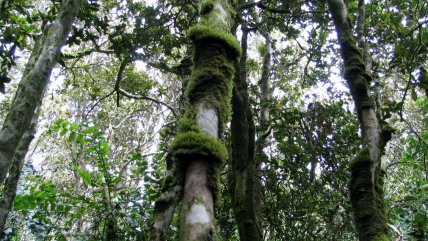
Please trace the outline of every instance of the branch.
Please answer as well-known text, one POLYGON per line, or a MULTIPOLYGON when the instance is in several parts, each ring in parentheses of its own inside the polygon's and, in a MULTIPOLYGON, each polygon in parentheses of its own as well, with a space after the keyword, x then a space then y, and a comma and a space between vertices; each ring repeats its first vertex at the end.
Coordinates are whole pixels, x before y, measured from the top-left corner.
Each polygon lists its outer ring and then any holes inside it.
POLYGON ((109 50, 105 50, 97 48, 92 48, 77 52, 76 53, 70 52, 60 53, 60 58, 66 59, 70 59, 81 58, 89 55, 96 52, 97 53, 110 54, 114 54, 114 51, 109 50))
POLYGON ((158 104, 166 107, 171 111, 174 116, 174 117, 178 118, 178 114, 177 114, 175 109, 171 106, 164 102, 153 98, 152 97, 135 95, 124 90, 120 88, 119 87, 116 91, 120 94, 121 94, 129 98, 136 99, 148 100, 158 104))

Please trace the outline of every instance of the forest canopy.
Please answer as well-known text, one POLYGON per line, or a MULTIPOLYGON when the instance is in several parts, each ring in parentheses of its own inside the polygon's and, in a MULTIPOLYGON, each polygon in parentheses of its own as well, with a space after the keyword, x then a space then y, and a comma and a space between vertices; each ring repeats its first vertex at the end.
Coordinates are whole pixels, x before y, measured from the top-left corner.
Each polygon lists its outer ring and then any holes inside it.
POLYGON ((0 0, 0 240, 249 240, 355 240, 368 241, 413 240, 422 241, 428 239, 428 45, 428 2, 415 0, 324 0, 320 1, 258 0, 104 0, 0 0))

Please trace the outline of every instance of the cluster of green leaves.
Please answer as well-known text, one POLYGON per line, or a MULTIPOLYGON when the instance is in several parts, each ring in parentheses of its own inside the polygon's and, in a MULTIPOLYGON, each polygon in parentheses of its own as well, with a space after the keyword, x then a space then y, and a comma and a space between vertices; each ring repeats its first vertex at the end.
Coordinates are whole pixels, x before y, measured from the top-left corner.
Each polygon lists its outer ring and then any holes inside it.
MULTIPOLYGON (((50 128, 50 132, 60 141, 64 138, 68 144, 77 144, 77 155, 82 159, 83 163, 73 161, 68 172, 73 172, 75 180, 72 179, 68 181, 80 183, 82 190, 64 181, 71 178, 69 174, 62 172, 64 183, 55 183, 44 181, 42 176, 32 176, 25 178, 28 183, 23 193, 18 195, 14 204, 14 211, 28 218, 28 228, 33 235, 44 240, 66 240, 69 232, 71 236, 85 240, 98 240, 103 239, 109 224, 108 216, 113 215, 115 219, 113 228, 117 239, 129 239, 144 235, 140 232, 142 224, 148 221, 149 216, 145 214, 150 206, 156 191, 152 189, 151 197, 147 196, 146 200, 142 198, 137 187, 129 188, 123 187, 123 168, 122 163, 135 163, 134 168, 130 169, 130 178, 136 180, 147 175, 148 163, 138 152, 131 153, 123 160, 111 160, 110 155, 110 147, 103 132, 96 126, 87 127, 61 119, 54 122, 50 128), (84 230, 78 231, 82 228, 72 231, 76 225, 88 225, 92 231, 84 230)), ((145 186, 152 180, 144 178, 145 186)), ((147 189, 146 195, 150 194, 150 188, 147 189)))
POLYGON ((428 200, 426 185, 428 184, 428 164, 426 158, 428 154, 428 132, 426 128, 428 125, 428 120, 427 116, 428 110, 428 98, 422 98, 416 102, 420 114, 424 117, 421 120, 424 127, 420 132, 410 132, 404 140, 404 152, 400 159, 390 164, 387 169, 389 175, 388 190, 390 190, 387 194, 387 200, 390 204, 389 215, 390 220, 396 225, 397 229, 406 240, 422 240, 428 235, 428 208, 426 204, 428 200))
POLYGON ((49 16, 54 16, 52 12, 55 8, 53 4, 51 9, 45 13, 35 8, 31 2, 23 0, 18 0, 16 1, 2 1, 0 5, 0 33, 2 33, 0 36, 0 92, 5 92, 5 88, 4 84, 10 82, 9 71, 12 67, 16 65, 16 56, 15 54, 17 49, 21 50, 26 49, 31 42, 40 31, 39 30, 40 20, 49 18, 49 16))
POLYGON ((313 103, 308 110, 302 110, 284 105, 271 105, 271 112, 274 142, 270 160, 263 170, 264 175, 263 180, 265 191, 263 216, 265 217, 265 232, 269 233, 269 240, 350 240, 353 236, 353 228, 347 189, 349 176, 348 167, 348 162, 357 151, 358 143, 358 126, 353 115, 342 108, 342 103, 333 101, 325 103, 313 103))

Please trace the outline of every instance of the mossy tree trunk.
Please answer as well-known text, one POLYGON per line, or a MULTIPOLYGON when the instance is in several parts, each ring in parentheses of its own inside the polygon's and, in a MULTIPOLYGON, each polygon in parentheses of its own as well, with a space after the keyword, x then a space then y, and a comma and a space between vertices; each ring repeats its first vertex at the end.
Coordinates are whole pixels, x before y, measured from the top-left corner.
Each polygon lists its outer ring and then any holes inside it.
POLYGON ((354 213, 354 217, 359 239, 366 241, 383 241, 390 240, 387 223, 383 193, 383 174, 381 168, 381 156, 384 150, 385 143, 389 140, 390 136, 386 133, 382 133, 378 118, 376 117, 374 102, 369 95, 369 85, 372 77, 367 73, 361 49, 357 47, 348 18, 347 8, 343 0, 329 0, 328 5, 333 18, 341 48, 341 52, 344 63, 344 77, 347 82, 354 101, 360 123, 363 141, 363 147, 361 151, 352 161, 350 165, 351 174, 350 187, 350 198, 354 213))
POLYGON ((80 8, 81 0, 69 0, 63 2, 56 19, 51 25, 46 26, 40 39, 33 51, 27 64, 17 91, 13 100, 11 109, 7 115, 0 133, 0 186, 4 182, 16 151, 19 144, 24 135, 28 130, 36 108, 40 104, 49 80, 51 71, 58 59, 60 49, 64 42, 71 28, 73 22, 80 8))
POLYGON ((201 20, 199 24, 189 29, 188 34, 194 45, 194 50, 192 76, 185 93, 190 104, 186 108, 185 113, 179 124, 179 133, 171 145, 170 150, 172 158, 176 163, 178 176, 176 177, 179 182, 183 183, 183 194, 180 227, 180 240, 216 240, 216 234, 214 218, 214 204, 219 197, 219 173, 221 165, 228 157, 225 145, 221 140, 226 122, 230 115, 230 104, 232 88, 232 81, 234 70, 233 63, 240 54, 240 47, 238 41, 230 32, 232 22, 230 5, 226 0, 206 0, 201 2, 200 10, 201 20))
POLYGON ((262 232, 260 216, 259 214, 260 210, 260 196, 257 192, 258 188, 257 175, 257 164, 255 158, 255 130, 253 118, 248 99, 246 62, 247 54, 247 44, 248 30, 242 26, 242 37, 241 42, 242 54, 239 62, 236 66, 235 86, 233 90, 232 105, 233 112, 232 116, 231 127, 232 155, 232 174, 234 178, 232 185, 233 195, 232 193, 234 211, 239 233, 240 240, 247 241, 253 241, 262 240, 262 232))

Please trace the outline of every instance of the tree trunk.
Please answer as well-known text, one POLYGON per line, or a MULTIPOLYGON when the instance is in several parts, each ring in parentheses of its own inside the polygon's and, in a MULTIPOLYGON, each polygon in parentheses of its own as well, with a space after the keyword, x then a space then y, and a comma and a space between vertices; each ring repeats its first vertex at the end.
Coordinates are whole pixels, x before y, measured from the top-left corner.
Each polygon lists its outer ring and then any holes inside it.
POLYGON ((239 63, 236 67, 235 85, 232 100, 232 107, 233 111, 231 125, 232 157, 232 171, 234 178, 232 186, 233 194, 233 205, 240 238, 240 240, 247 241, 253 241, 262 240, 262 232, 260 218, 258 214, 260 210, 259 202, 256 200, 259 198, 256 177, 257 165, 255 159, 255 129, 252 114, 248 100, 246 61, 246 57, 248 30, 243 27, 241 45, 242 51, 242 55, 239 63))
MULTIPOLYGON (((176 207, 182 196, 182 184, 176 180, 176 174, 177 168, 170 155, 166 155, 166 168, 164 181, 159 196, 154 205, 153 221, 153 227, 150 233, 150 240, 157 241, 162 241, 166 240, 176 207)), ((191 68, 191 61, 190 57, 182 60, 177 74, 181 76, 182 84, 182 94, 179 103, 179 115, 182 116, 185 109, 184 93, 190 80, 191 68)))
POLYGON ((169 149, 178 169, 177 181, 184 183, 180 230, 180 240, 186 241, 197 240, 216 240, 216 235, 214 217, 214 204, 219 197, 220 189, 219 176, 221 165, 228 157, 226 147, 221 140, 226 122, 230 114, 230 102, 232 85, 231 81, 234 73, 233 63, 240 53, 240 46, 235 37, 229 31, 232 21, 229 11, 230 7, 228 2, 220 0, 204 0, 200 5, 201 22, 189 30, 188 34, 194 45, 194 49, 192 76, 187 88, 186 93, 189 102, 184 115, 179 124, 179 132, 169 149))
POLYGON ((175 172, 176 168, 170 156, 166 156, 166 163, 167 163, 165 180, 161 190, 160 195, 156 201, 154 206, 153 221, 153 228, 150 234, 150 240, 157 241, 165 241, 167 238, 168 231, 173 218, 174 212, 179 200, 182 195, 182 188, 181 184, 177 181, 175 172))
POLYGON ((368 87, 372 77, 366 72, 366 68, 361 51, 357 46, 353 36, 348 18, 347 10, 346 6, 342 0, 329 0, 328 2, 330 11, 332 15, 341 48, 341 52, 344 63, 344 76, 349 86, 356 108, 361 127, 363 142, 363 147, 361 151, 352 161, 350 165, 351 172, 350 189, 350 196, 353 209, 355 222, 360 240, 369 241, 390 240, 388 230, 383 193, 383 175, 380 166, 383 150, 388 138, 383 138, 373 102, 369 95, 369 91, 368 87))
POLYGON ((50 26, 45 27, 43 34, 33 51, 25 70, 12 104, 12 106, 6 118, 0 134, 0 186, 4 182, 18 146, 25 133, 27 132, 36 108, 40 104, 47 86, 52 68, 56 64, 60 49, 64 42, 67 36, 80 7, 81 0, 68 0, 63 3, 56 19, 50 26))
POLYGON ((25 162, 25 157, 30 144, 34 136, 36 126, 38 117, 38 108, 33 116, 33 120, 30 127, 23 136, 19 144, 14 156, 12 160, 12 164, 10 168, 9 174, 5 181, 4 186, 3 192, 1 196, 0 205, 0 238, 2 238, 3 233, 7 218, 12 206, 14 199, 16 195, 16 190, 18 185, 21 172, 25 162))

